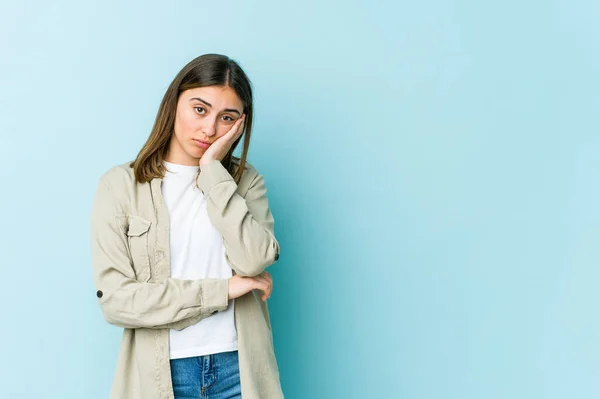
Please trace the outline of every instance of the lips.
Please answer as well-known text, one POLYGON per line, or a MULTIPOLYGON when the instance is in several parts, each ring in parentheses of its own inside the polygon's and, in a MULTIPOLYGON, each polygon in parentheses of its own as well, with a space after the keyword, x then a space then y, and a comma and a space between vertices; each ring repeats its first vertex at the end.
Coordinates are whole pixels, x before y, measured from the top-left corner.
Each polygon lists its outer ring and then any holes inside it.
POLYGON ((212 144, 210 143, 204 142, 200 140, 194 139, 193 138, 194 143, 199 147, 205 149, 210 148, 208 147, 212 144))

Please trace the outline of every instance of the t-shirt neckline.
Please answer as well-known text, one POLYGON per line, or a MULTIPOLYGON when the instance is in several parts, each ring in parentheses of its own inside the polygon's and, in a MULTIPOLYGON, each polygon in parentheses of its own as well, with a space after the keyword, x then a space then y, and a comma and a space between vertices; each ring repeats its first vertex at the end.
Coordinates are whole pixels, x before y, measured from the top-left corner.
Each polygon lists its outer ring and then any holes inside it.
POLYGON ((162 160, 167 170, 167 172, 178 173, 183 173, 192 174, 196 173, 199 169, 199 165, 186 165, 178 164, 162 160))

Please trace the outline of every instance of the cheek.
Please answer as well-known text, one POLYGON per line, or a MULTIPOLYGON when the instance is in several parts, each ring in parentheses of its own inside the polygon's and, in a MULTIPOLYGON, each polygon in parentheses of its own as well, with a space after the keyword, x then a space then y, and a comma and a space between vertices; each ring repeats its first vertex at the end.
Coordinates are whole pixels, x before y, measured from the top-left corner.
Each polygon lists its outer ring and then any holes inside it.
POLYGON ((219 129, 218 130, 218 131, 216 135, 216 138, 219 138, 223 136, 227 133, 228 129, 221 128, 219 129))
POLYGON ((182 112, 177 114, 175 125, 175 132, 179 137, 187 135, 191 132, 193 132, 196 127, 197 123, 196 118, 188 113, 182 112))
POLYGON ((217 132, 217 137, 220 137, 228 133, 231 129, 233 125, 234 124, 222 123, 218 125, 217 132))

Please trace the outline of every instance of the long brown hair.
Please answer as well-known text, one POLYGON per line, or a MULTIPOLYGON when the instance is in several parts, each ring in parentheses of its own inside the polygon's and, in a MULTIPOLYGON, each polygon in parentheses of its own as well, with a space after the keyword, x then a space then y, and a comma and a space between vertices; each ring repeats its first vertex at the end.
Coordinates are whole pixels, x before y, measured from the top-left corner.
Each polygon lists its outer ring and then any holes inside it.
POLYGON ((134 174, 137 182, 142 183, 148 182, 155 178, 164 178, 164 167, 162 162, 166 155, 173 135, 177 103, 181 93, 189 89, 214 85, 231 87, 236 93, 242 102, 244 107, 243 113, 246 114, 244 133, 234 142, 230 150, 221 161, 221 162, 238 184, 245 168, 251 134, 253 117, 253 99, 251 83, 249 79, 237 62, 224 55, 216 54, 206 54, 198 57, 189 62, 177 75, 169 86, 162 100, 150 135, 134 161, 130 165, 134 170, 134 174), (241 157, 237 158, 232 155, 243 136, 244 140, 241 157))

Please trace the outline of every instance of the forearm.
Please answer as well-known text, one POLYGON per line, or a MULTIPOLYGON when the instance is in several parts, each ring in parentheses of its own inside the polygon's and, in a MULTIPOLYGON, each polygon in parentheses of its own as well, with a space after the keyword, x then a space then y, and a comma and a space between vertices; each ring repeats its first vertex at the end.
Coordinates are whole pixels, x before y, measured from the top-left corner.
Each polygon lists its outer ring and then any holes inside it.
POLYGON ((193 324, 217 311, 225 310, 228 305, 228 294, 227 279, 178 280, 174 279, 168 279, 159 284, 149 283, 142 283, 128 279, 117 285, 111 284, 107 281, 98 280, 99 294, 99 303, 106 321, 114 325, 126 328, 174 328, 181 329, 193 324))
POLYGON ((241 276, 256 276, 279 258, 279 245, 274 235, 274 222, 268 204, 263 176, 255 175, 244 197, 238 193, 238 187, 233 178, 219 161, 214 161, 201 166, 201 172, 197 183, 206 196, 208 214, 212 224, 222 234, 228 260, 232 268, 241 276))

